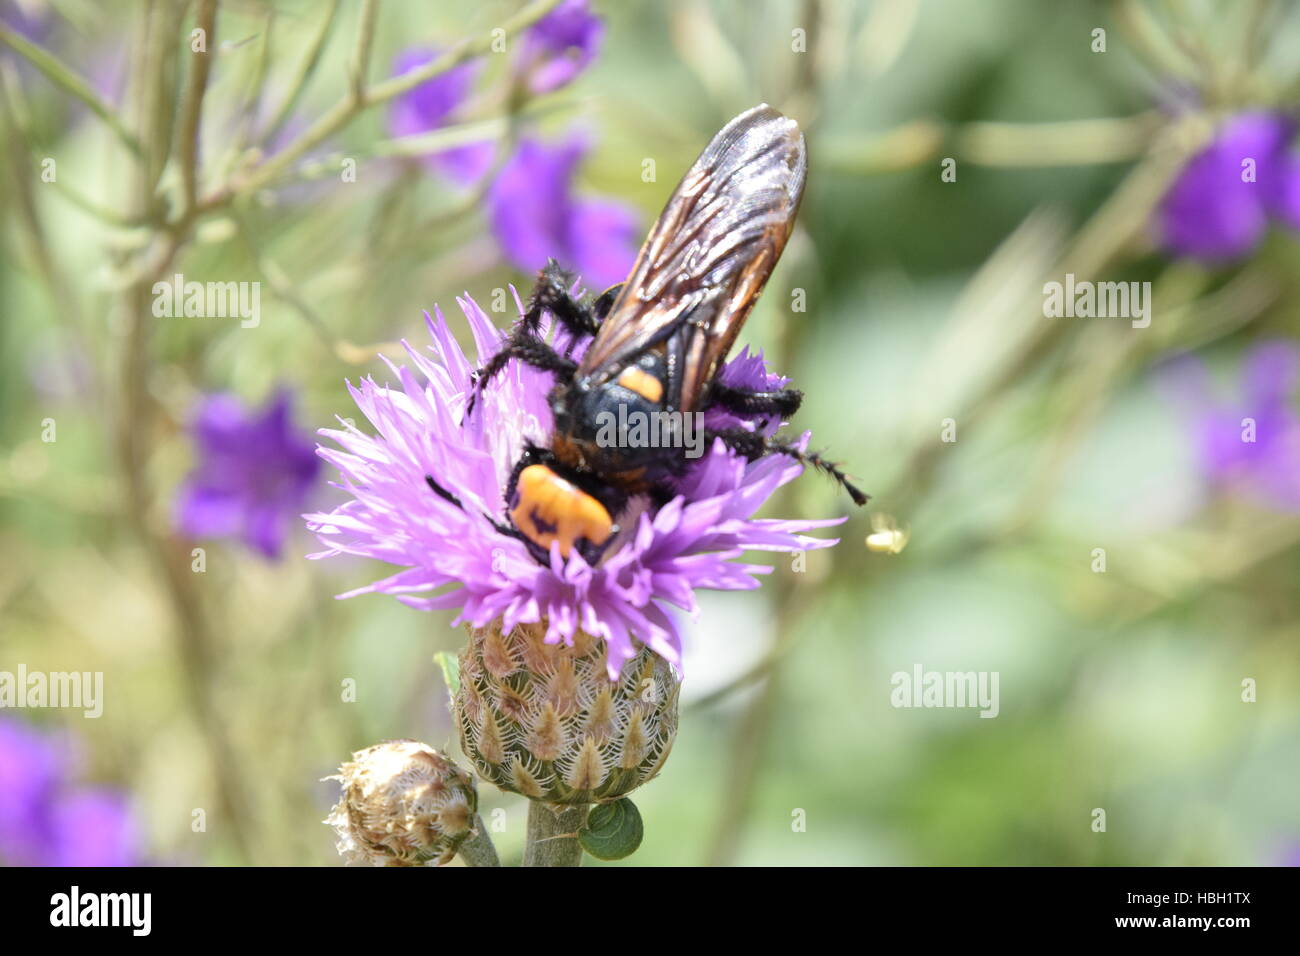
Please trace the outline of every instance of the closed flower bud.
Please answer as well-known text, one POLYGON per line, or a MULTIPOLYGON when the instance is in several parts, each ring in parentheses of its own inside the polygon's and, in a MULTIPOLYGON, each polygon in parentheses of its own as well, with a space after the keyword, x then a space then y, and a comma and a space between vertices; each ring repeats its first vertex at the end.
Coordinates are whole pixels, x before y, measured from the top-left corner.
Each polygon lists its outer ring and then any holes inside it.
POLYGON ((606 642, 577 630, 572 645, 544 643, 546 623, 520 625, 507 634, 497 624, 471 631, 470 641, 460 657, 460 683, 454 703, 462 747, 480 775, 502 789, 554 804, 584 804, 609 801, 628 793, 657 774, 669 754, 677 729, 679 680, 669 662, 642 644, 624 665, 617 680, 609 679, 606 642))
POLYGON ((475 825, 477 795, 473 777, 431 747, 414 740, 394 740, 357 751, 332 779, 342 783, 342 798, 325 822, 334 826, 338 834, 338 849, 348 863, 382 866, 442 865, 450 861, 475 825))

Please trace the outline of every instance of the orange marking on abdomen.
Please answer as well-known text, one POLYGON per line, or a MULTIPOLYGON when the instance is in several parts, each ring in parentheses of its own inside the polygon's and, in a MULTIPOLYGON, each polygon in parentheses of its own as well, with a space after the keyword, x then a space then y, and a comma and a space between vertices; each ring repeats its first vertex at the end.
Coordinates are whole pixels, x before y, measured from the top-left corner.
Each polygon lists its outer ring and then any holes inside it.
POLYGON ((628 366, 618 375, 617 384, 629 390, 653 403, 658 403, 662 400, 663 390, 662 383, 654 376, 635 366, 628 366))
POLYGON ((521 471, 517 483, 518 502, 510 513, 516 527, 539 546, 549 549, 552 543, 558 541, 561 555, 567 558, 579 538, 585 538, 596 546, 603 545, 612 535, 613 523, 609 513, 600 502, 557 474, 545 465, 530 465, 521 471))

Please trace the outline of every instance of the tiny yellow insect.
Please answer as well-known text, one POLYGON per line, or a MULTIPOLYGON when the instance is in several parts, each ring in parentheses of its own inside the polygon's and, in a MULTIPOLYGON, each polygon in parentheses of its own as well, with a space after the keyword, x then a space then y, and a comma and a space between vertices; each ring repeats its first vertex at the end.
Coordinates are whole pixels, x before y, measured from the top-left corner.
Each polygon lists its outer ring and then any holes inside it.
POLYGON ((873 532, 864 539, 867 549, 875 553, 898 554, 905 548, 910 538, 910 530, 899 528, 893 516, 878 512, 871 515, 873 532))

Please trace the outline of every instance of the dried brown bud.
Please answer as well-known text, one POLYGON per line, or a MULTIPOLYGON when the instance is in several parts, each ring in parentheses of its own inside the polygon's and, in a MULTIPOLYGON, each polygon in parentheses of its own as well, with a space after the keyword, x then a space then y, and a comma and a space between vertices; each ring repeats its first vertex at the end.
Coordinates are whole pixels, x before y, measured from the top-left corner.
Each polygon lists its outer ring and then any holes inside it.
POLYGON ((449 862, 473 828, 478 800, 473 777, 434 749, 413 739, 385 742, 354 753, 352 761, 343 764, 338 775, 327 778, 342 782, 342 798, 325 822, 337 828, 339 850, 349 864, 388 866, 440 865, 449 862))

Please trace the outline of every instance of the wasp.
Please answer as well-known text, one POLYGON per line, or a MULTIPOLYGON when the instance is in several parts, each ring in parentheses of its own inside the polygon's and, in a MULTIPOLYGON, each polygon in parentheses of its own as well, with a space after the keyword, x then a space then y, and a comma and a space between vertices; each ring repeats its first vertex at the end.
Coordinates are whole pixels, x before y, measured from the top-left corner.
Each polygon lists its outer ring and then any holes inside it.
MULTIPOLYGON (((785 247, 803 195, 807 169, 805 139, 797 124, 765 104, 738 115, 717 133, 679 183, 645 241, 627 279, 589 302, 573 296, 574 278, 551 259, 541 271, 526 310, 501 349, 478 371, 466 411, 467 419, 481 390, 514 359, 554 374, 555 384, 548 397, 555 423, 548 447, 527 443, 504 492, 510 524, 494 521, 500 530, 523 540, 538 560, 548 564, 554 544, 565 558, 575 549, 593 564, 620 530, 617 521, 637 495, 661 505, 675 496, 672 483, 690 464, 681 434, 689 415, 718 407, 747 418, 789 418, 799 408, 803 394, 795 389, 764 391, 728 387, 715 377, 785 247), (546 312, 574 337, 592 339, 579 361, 543 340, 540 324, 546 312), (623 423, 647 416, 666 423, 660 442, 635 441, 625 426, 611 437, 606 427, 613 417, 623 423)), ((776 452, 821 469, 843 486, 858 506, 868 500, 835 464, 784 440, 739 427, 705 430, 703 438, 710 447, 717 439, 749 461, 776 452)), ((459 506, 457 498, 428 477, 431 489, 459 506)))

